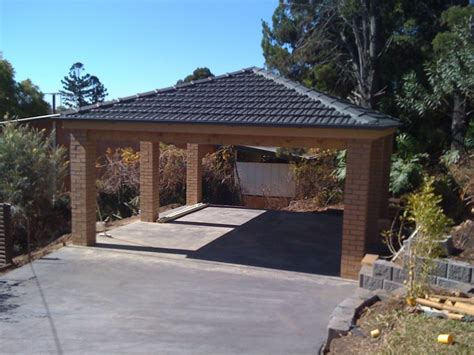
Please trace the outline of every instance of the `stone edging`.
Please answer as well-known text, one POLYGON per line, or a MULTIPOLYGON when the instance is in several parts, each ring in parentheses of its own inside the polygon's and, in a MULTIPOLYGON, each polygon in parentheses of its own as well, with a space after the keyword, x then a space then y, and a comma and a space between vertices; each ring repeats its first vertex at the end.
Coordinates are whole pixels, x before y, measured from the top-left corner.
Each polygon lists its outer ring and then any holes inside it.
POLYGON ((370 291, 358 288, 352 297, 347 298, 343 301, 335 308, 330 317, 328 327, 328 336, 320 352, 322 354, 329 352, 330 345, 332 340, 346 335, 355 325, 356 320, 359 318, 364 309, 379 301, 388 295, 383 295, 379 292, 370 291))

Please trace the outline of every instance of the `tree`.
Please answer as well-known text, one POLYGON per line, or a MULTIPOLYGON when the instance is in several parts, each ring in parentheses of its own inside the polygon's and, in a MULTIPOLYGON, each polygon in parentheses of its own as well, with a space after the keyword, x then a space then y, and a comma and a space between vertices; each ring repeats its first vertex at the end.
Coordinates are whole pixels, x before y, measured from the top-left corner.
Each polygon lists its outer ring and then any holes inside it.
POLYGON ((14 114, 16 103, 16 92, 15 88, 16 84, 14 78, 14 70, 12 66, 8 61, 4 60, 0 60, 0 120, 2 120, 12 116, 14 114))
POLYGON ((44 101, 44 95, 37 86, 33 84, 31 80, 27 79, 19 83, 15 81, 15 73, 11 64, 5 60, 0 60, 0 120, 16 118, 22 118, 48 114, 50 108, 48 103, 44 101))
POLYGON ((105 98, 107 95, 107 90, 105 87, 96 76, 91 76, 90 79, 90 103, 92 104, 100 102, 103 102, 105 98))
POLYGON ((34 85, 30 79, 27 79, 17 84, 17 117, 27 117, 44 115, 48 113, 50 109, 50 105, 44 101, 44 94, 40 90, 38 86, 34 85))
POLYGON ((65 106, 72 108, 80 108, 80 107, 104 101, 104 100, 107 95, 107 91, 104 86, 96 76, 93 76, 85 72, 84 64, 77 62, 72 65, 67 76, 61 81, 64 90, 60 90, 65 106))
POLYGON ((192 74, 185 77, 184 80, 178 80, 177 82, 178 86, 180 84, 187 83, 193 81, 199 80, 200 79, 204 79, 215 76, 210 70, 209 68, 205 67, 199 67, 194 70, 192 74))
POLYGON ((420 79, 416 74, 412 72, 406 75, 402 93, 398 98, 398 102, 401 108, 408 111, 414 111, 423 117, 438 109, 450 118, 450 132, 451 150, 464 151, 466 135, 472 115, 474 100, 474 39, 471 30, 471 19, 474 14, 474 7, 464 7, 454 6, 443 13, 442 18, 449 31, 440 32, 433 41, 433 47, 435 55, 434 59, 426 63, 424 77, 420 79))
POLYGON ((438 26, 436 22, 439 15, 452 1, 431 1, 415 2, 408 0, 379 1, 375 0, 281 0, 272 17, 272 26, 263 21, 263 33, 262 46, 267 67, 295 80, 299 80, 305 84, 337 95, 349 97, 362 106, 374 108, 384 93, 393 92, 396 88, 407 68, 417 69, 414 60, 423 57, 426 45, 431 41, 438 26))

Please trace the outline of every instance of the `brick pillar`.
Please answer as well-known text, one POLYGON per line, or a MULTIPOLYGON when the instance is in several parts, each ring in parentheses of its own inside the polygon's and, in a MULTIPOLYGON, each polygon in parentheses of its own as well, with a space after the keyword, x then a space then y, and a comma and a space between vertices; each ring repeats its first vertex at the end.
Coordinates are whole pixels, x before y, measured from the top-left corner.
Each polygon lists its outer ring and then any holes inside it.
POLYGON ((140 144, 140 199, 141 221, 148 222, 156 222, 159 215, 159 161, 159 143, 147 142, 142 141, 140 144))
POLYGON ((365 253, 367 244, 375 239, 377 235, 379 211, 380 203, 378 199, 380 195, 381 170, 376 164, 380 164, 381 152, 380 140, 375 142, 360 140, 355 140, 347 142, 346 174, 344 197, 344 210, 343 233, 341 263, 341 277, 356 279, 361 266, 360 262, 365 253))
POLYGON ((71 193, 72 231, 73 244, 89 246, 94 245, 96 241, 96 186, 95 188, 96 174, 95 162, 96 158, 96 146, 95 142, 89 139, 86 130, 75 130, 71 131, 70 150, 71 193))
POLYGON ((186 178, 186 204, 189 205, 196 204, 202 202, 202 159, 204 154, 203 150, 203 146, 196 144, 187 144, 187 155, 186 178))

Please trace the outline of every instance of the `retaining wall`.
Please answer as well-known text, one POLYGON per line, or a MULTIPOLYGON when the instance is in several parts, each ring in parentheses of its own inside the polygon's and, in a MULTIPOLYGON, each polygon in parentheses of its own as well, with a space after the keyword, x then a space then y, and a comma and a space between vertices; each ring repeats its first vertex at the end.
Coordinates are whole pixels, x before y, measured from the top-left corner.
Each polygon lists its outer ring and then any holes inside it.
MULTIPOLYGON (((448 259, 435 259, 432 271, 429 276, 429 280, 431 284, 439 287, 464 292, 474 292, 474 265, 464 262, 448 259)), ((391 262, 383 260, 378 260, 374 262, 373 266, 363 266, 359 274, 359 287, 371 290, 383 289, 388 291, 392 291, 403 286, 408 277, 408 264, 405 258, 403 267, 391 262)), ((422 258, 419 258, 416 264, 421 265, 422 258)))

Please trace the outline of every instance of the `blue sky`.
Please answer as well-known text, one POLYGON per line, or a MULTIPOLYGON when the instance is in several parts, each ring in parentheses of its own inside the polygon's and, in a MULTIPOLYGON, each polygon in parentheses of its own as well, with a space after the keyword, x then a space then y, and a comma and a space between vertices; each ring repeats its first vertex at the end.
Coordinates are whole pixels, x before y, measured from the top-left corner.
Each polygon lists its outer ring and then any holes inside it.
POLYGON ((4 58, 10 61, 15 68, 17 81, 29 78, 44 92, 53 92, 61 89, 60 81, 74 62, 80 61, 86 66, 86 71, 99 77, 109 91, 108 99, 124 96, 172 85, 178 80, 191 73, 198 66, 208 66, 215 75, 251 66, 263 66, 264 61, 261 48, 261 20, 270 20, 278 1, 272 0, 110 0, 0 0, 0 48, 4 58))

